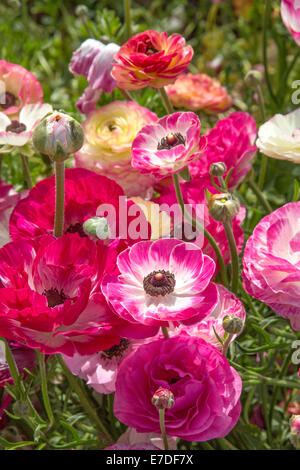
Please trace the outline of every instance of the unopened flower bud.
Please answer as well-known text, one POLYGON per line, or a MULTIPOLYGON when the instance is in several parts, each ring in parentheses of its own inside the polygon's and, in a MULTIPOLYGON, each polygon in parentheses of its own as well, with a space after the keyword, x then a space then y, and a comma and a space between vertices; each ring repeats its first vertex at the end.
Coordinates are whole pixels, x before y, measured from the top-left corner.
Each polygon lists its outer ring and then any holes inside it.
POLYGON ((236 334, 240 333, 243 327, 243 323, 241 319, 238 317, 234 315, 226 315, 223 320, 223 321, 222 325, 225 331, 231 334, 236 334))
POLYGON ((63 161, 67 159, 69 155, 80 149, 83 144, 84 138, 83 130, 79 122, 78 122, 70 116, 61 112, 53 112, 42 119, 35 129, 33 135, 33 143, 35 148, 40 152, 49 156, 54 161, 63 161))
POLYGON ((296 449, 300 449, 300 415, 293 415, 290 420, 290 440, 296 449))
POLYGON ((160 387, 154 394, 152 398, 152 404, 157 407, 155 408, 162 409, 166 409, 171 408, 174 404, 174 396, 171 390, 160 387))
POLYGON ((80 17, 86 17, 88 13, 88 9, 86 5, 82 4, 81 4, 77 6, 75 10, 75 14, 80 17))
POLYGON ((211 164, 209 171, 212 176, 214 176, 218 177, 223 176, 227 169, 226 164, 222 162, 219 162, 211 164))
POLYGON ((240 205, 238 199, 230 193, 221 193, 217 194, 211 195, 208 201, 208 207, 210 216, 215 220, 225 222, 226 220, 230 220, 234 218, 238 214, 240 209, 240 205))
POLYGON ((103 240, 110 238, 111 234, 110 232, 108 223, 106 218, 104 217, 92 217, 84 222, 83 227, 84 232, 87 234, 97 238, 103 240))
POLYGON ((26 401, 22 400, 17 400, 13 405, 12 410, 13 408, 13 413, 17 416, 23 417, 30 416, 30 410, 29 406, 26 401))
POLYGON ((250 70, 246 75, 244 80, 246 84, 249 88, 256 88, 256 86, 262 82, 263 78, 263 76, 261 72, 257 70, 250 70))

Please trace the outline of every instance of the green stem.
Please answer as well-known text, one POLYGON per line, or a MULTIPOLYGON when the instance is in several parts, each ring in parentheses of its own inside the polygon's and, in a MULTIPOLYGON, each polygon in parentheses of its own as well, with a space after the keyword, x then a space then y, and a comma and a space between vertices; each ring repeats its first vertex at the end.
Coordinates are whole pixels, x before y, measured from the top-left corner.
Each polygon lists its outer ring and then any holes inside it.
POLYGON ((168 443, 165 427, 165 409, 159 409, 160 427, 164 445, 165 450, 169 450, 168 443))
POLYGON ((250 187, 261 203, 268 213, 272 212, 272 207, 264 196, 260 188, 262 188, 264 180, 264 178, 266 170, 266 163, 264 166, 264 158, 266 159, 269 157, 263 156, 262 162, 262 166, 260 174, 259 182, 259 186, 257 186, 255 182, 253 180, 249 179, 247 182, 250 187))
POLYGON ((173 181, 175 189, 177 200, 180 206, 182 212, 185 218, 191 222, 193 227, 196 227, 199 231, 203 231, 204 236, 208 241, 212 247, 216 255, 219 264, 222 281, 225 286, 228 286, 228 281, 224 261, 221 253, 215 240, 211 234, 185 211, 183 198, 180 186, 179 179, 177 174, 173 174, 173 181))
POLYGON ((239 277, 239 261, 237 249, 235 239, 233 234, 232 225, 232 221, 230 220, 226 220, 223 224, 223 225, 229 245, 231 258, 231 270, 232 274, 231 279, 231 289, 234 294, 237 294, 239 277))
POLYGON ((23 172, 28 189, 31 189, 33 186, 30 172, 28 158, 26 155, 22 154, 20 154, 23 172))
POLYGON ((124 0, 124 5, 125 23, 125 39, 127 42, 130 38, 132 34, 131 31, 131 15, 130 8, 131 4, 130 0, 124 0))
POLYGON ((127 101, 135 101, 131 94, 126 90, 119 88, 119 90, 123 96, 127 101))
POLYGON ((58 237, 62 236, 63 232, 64 222, 64 209, 65 187, 65 162, 55 162, 55 171, 56 189, 55 212, 54 236, 58 238, 58 237))
POLYGON ((47 380, 45 358, 44 354, 40 353, 40 351, 36 350, 39 365, 41 381, 41 386, 42 394, 44 405, 50 424, 51 425, 54 423, 55 419, 52 411, 48 393, 47 380))
POLYGON ((163 335, 165 338, 169 338, 168 330, 167 327, 163 326, 161 326, 161 328, 163 335))
POLYGON ((277 100, 273 92, 271 83, 268 70, 267 57, 267 34, 270 15, 271 8, 271 4, 270 0, 266 0, 265 5, 265 11, 263 25, 263 39, 262 43, 263 49, 263 55, 264 73, 268 90, 271 98, 276 107, 278 105, 277 100))
POLYGON ((57 354, 58 361, 60 364, 69 382, 71 387, 77 394, 81 404, 93 423, 94 423, 98 431, 110 442, 114 441, 110 435, 110 434, 106 428, 100 420, 93 406, 90 402, 84 390, 78 380, 69 370, 60 354, 57 354))
POLYGON ((232 339, 234 335, 233 334, 229 334, 225 341, 223 345, 222 352, 222 354, 226 357, 228 349, 229 346, 232 339))
POLYGON ((165 88, 159 88, 158 91, 159 93, 164 106, 167 112, 167 114, 171 114, 174 112, 173 107, 171 103, 165 90, 165 88))

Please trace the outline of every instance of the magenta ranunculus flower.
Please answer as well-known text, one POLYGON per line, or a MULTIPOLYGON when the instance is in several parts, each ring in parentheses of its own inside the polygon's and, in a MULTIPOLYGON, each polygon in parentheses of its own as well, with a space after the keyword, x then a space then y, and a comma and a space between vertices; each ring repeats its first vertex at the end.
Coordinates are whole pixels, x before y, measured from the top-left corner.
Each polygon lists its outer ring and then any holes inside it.
POLYGON ((160 432, 159 415, 157 408, 152 404, 152 396, 160 386, 169 390, 174 394, 174 405, 170 408, 165 410, 165 418, 166 434, 190 441, 205 441, 226 436, 236 424, 240 414, 241 406, 239 401, 242 385, 240 377, 230 365, 225 357, 212 345, 199 338, 183 334, 167 339, 163 338, 142 346, 134 353, 127 357, 121 364, 117 378, 114 411, 117 418, 127 425, 133 427, 139 432, 160 432))
POLYGON ((36 103, 26 105, 22 108, 18 117, 11 120, 4 112, 0 112, 0 145, 23 146, 32 138, 33 132, 34 130, 41 120, 45 116, 52 111, 52 106, 49 104, 36 103))
POLYGON ((299 0, 281 0, 281 15, 283 22, 288 30, 292 35, 296 43, 300 46, 300 4, 299 0))
POLYGON ((33 103, 43 103, 43 91, 39 82, 35 76, 20 65, 7 62, 4 60, 0 60, 0 111, 7 115, 17 115, 24 106, 33 103))
POLYGON ((187 320, 196 322, 207 316, 215 307, 218 301, 218 295, 216 285, 210 282, 215 270, 215 264, 213 260, 202 253, 201 249, 194 244, 174 239, 161 239, 156 241, 141 241, 121 253, 118 257, 117 264, 121 274, 118 276, 108 275, 103 279, 102 289, 107 300, 120 317, 134 324, 142 324, 152 326, 168 326, 169 322, 174 322, 187 320))
POLYGON ((160 88, 174 82, 180 73, 182 73, 190 63, 193 55, 193 50, 191 46, 186 46, 184 38, 178 34, 173 34, 168 37, 166 32, 159 33, 152 30, 148 30, 132 37, 121 47, 119 51, 114 57, 116 64, 113 65, 112 75, 120 88, 129 90, 139 89, 150 85, 153 88, 160 88))
POLYGON ((163 178, 169 175, 180 171, 193 161, 201 156, 204 142, 200 137, 200 130, 201 124, 196 114, 191 112, 177 112, 159 119, 157 123, 143 127, 137 135, 132 144, 132 166, 141 170, 142 173, 149 173, 153 174, 158 178, 163 178))
POLYGON ((242 112, 234 112, 224 119, 218 121, 215 127, 206 133, 206 144, 201 159, 197 160, 189 165, 191 175, 195 178, 201 178, 207 181, 209 186, 211 183, 209 169, 211 164, 217 162, 224 162, 227 167, 226 175, 232 167, 233 169, 228 182, 230 188, 236 187, 250 170, 252 161, 255 155, 257 149, 255 143, 257 132, 257 126, 255 121, 248 113, 242 112))
POLYGON ((290 320, 292 327, 296 330, 300 331, 300 240, 300 201, 286 204, 263 218, 255 228, 246 245, 243 262, 243 270, 244 286, 249 294, 267 304, 277 313, 290 320))
POLYGON ((114 55, 118 52, 120 48, 117 44, 111 43, 106 45, 99 41, 94 39, 86 39, 81 45, 73 54, 70 62, 69 69, 72 74, 84 76, 87 80, 89 85, 86 89, 76 105, 81 112, 86 114, 96 109, 96 104, 102 91, 109 93, 113 91, 116 85, 116 81, 112 78, 111 73, 114 55))
MULTIPOLYGON (((201 205, 204 213, 200 213, 201 219, 199 220, 213 236, 217 242, 226 264, 230 261, 230 252, 223 224, 214 220, 209 214, 205 192, 206 187, 212 194, 216 193, 216 189, 206 180, 198 179, 199 178, 186 182, 181 182, 180 185, 184 201, 187 210, 194 210, 197 217, 197 205, 201 205), (190 209, 188 209, 187 205, 190 205, 190 209)), ((158 189, 161 193, 159 198, 155 199, 155 202, 159 203, 162 210, 166 210, 168 207, 172 207, 177 201, 174 186, 171 185, 167 187, 160 186, 158 189), (163 206, 167 203, 167 207, 163 206)), ((232 221, 233 231, 238 251, 241 252, 243 247, 244 237, 241 225, 245 217, 245 208, 241 206, 239 213, 232 221)), ((203 238, 203 252, 215 260, 216 266, 216 270, 218 270, 218 262, 215 253, 213 249, 205 237, 203 238)), ((174 227, 174 234, 176 237, 177 227, 174 227)), ((180 224, 179 230, 182 231, 182 224, 180 224)), ((173 216, 172 212, 170 215, 173 216)))
MULTIPOLYGON (((9 243, 0 250, 0 335, 12 340, 25 341, 26 345, 33 348, 40 348, 41 352, 52 354, 58 352, 71 356, 76 352, 83 354, 92 354, 97 351, 108 349, 119 342, 123 329, 127 324, 110 311, 100 290, 100 285, 104 274, 114 272, 116 255, 113 249, 95 243, 88 238, 83 238, 78 235, 69 233, 57 239, 49 234, 29 241, 23 239, 9 243)), ((143 327, 147 335, 156 334, 157 330, 143 327)), ((142 329, 136 328, 134 333, 138 335, 142 329)))

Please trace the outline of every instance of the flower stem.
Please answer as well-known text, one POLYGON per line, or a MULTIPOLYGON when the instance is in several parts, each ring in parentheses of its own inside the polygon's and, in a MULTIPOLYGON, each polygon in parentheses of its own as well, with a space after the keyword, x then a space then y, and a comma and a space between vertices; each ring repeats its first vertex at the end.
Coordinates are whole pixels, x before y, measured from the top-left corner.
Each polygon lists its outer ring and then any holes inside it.
POLYGON ((230 250, 231 260, 231 267, 232 271, 231 282, 231 289, 234 294, 237 294, 239 277, 239 261, 237 249, 235 239, 233 234, 232 225, 232 221, 230 220, 226 220, 223 224, 230 250))
POLYGON ((220 268, 220 272, 223 284, 226 286, 228 285, 228 281, 224 261, 221 253, 215 240, 211 234, 185 211, 183 198, 180 186, 179 179, 177 174, 173 174, 173 181, 175 189, 177 200, 181 208, 184 217, 191 222, 193 227, 196 227, 199 231, 203 231, 203 234, 210 244, 215 252, 220 268))
POLYGON ((231 340, 232 339, 234 335, 233 334, 229 334, 224 343, 223 346, 222 351, 222 353, 225 357, 227 354, 228 348, 230 344, 231 340))
POLYGON ((31 189, 33 186, 30 172, 28 158, 26 155, 22 154, 20 154, 23 172, 28 189, 31 189))
POLYGON ((127 101, 135 101, 131 94, 126 90, 119 88, 119 90, 123 96, 127 101))
POLYGON ((265 11, 263 25, 263 39, 262 43, 263 51, 263 57, 264 71, 266 82, 270 97, 275 105, 276 106, 278 105, 277 100, 273 92, 271 83, 268 71, 267 56, 267 34, 271 8, 271 4, 270 0, 266 0, 265 5, 265 11))
POLYGON ((124 0, 124 5, 125 23, 125 38, 127 42, 130 38, 132 34, 131 31, 131 17, 130 8, 131 4, 130 0, 124 0))
POLYGON ((71 373, 60 354, 57 354, 58 361, 60 364, 69 382, 71 387, 77 394, 81 404, 101 435, 106 439, 110 444, 113 440, 108 431, 99 418, 93 406, 90 402, 84 390, 76 377, 71 373))
POLYGON ((167 327, 163 326, 161 326, 161 328, 164 338, 169 338, 168 330, 167 327))
POLYGON ((165 450, 169 450, 168 443, 165 427, 165 409, 159 409, 160 427, 164 445, 165 450))
POLYGON ((54 236, 58 238, 58 237, 62 236, 63 232, 64 222, 64 209, 65 187, 65 162, 55 162, 55 170, 56 190, 55 213, 54 236))
POLYGON ((52 411, 48 393, 47 380, 46 369, 45 360, 45 356, 38 350, 36 350, 36 353, 38 360, 40 372, 41 382, 41 386, 42 394, 44 405, 50 424, 51 425, 54 423, 55 419, 52 411))
POLYGON ((167 114, 172 114, 174 110, 172 105, 165 90, 165 88, 160 88, 158 89, 161 99, 166 111, 167 111, 167 114))
MULTIPOLYGON (((247 182, 250 187, 268 213, 272 212, 272 208, 267 200, 261 191, 260 187, 256 185, 256 184, 253 180, 249 179, 247 182)), ((263 160, 262 163, 263 165, 263 160)), ((261 173, 262 175, 262 170, 261 173)))

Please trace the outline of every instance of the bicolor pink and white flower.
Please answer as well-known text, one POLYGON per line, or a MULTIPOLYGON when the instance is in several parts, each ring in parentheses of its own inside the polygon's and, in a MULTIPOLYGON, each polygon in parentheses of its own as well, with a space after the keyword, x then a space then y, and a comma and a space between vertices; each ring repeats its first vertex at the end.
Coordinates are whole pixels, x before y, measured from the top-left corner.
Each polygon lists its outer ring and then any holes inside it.
POLYGON ((0 145, 21 146, 25 145, 32 137, 35 128, 43 117, 52 111, 52 106, 48 104, 37 103, 35 104, 29 104, 24 106, 17 117, 11 120, 4 112, 0 112, 0 145))
POLYGON ((174 239, 161 239, 153 242, 149 241, 141 241, 124 251, 118 256, 117 265, 120 272, 120 276, 108 275, 103 279, 102 290, 108 302, 120 317, 134 324, 142 324, 152 326, 168 326, 170 322, 199 321, 211 313, 218 302, 218 293, 215 284, 210 282, 215 270, 215 262, 203 253, 195 244, 187 243, 174 239))
POLYGON ((184 168, 194 160, 200 157, 205 143, 200 137, 200 132, 201 124, 197 115, 191 112, 177 112, 159 119, 157 123, 143 127, 137 135, 132 144, 132 166, 139 169, 143 173, 149 173, 153 174, 158 178, 163 178, 174 173, 178 172, 184 168))
MULTIPOLYGON (((120 336, 127 331, 127 323, 110 311, 99 288, 104 274, 114 272, 116 253, 112 248, 97 244, 87 238, 83 238, 76 234, 68 233, 57 239, 49 234, 30 240, 20 240, 9 243, 0 250, 0 335, 12 340, 25 342, 28 347, 39 348, 41 352, 52 354, 58 352, 71 356, 76 352, 83 354, 92 354, 97 351, 107 349, 120 342, 120 336)), ((139 337, 150 336, 157 333, 157 329, 141 327, 132 332, 139 337)), ((130 333, 133 329, 129 324, 130 333)))
POLYGON ((255 228, 246 245, 243 262, 243 270, 244 286, 249 294, 267 304, 277 313, 290 320, 292 327, 296 330, 300 331, 300 240, 300 201, 286 204, 263 218, 255 228))
POLYGON ((114 406, 115 415, 120 421, 142 433, 151 432, 159 433, 160 429, 158 409, 152 404, 152 397, 158 388, 162 387, 171 391, 174 396, 174 405, 170 408, 165 410, 165 420, 166 434, 190 441, 203 441, 226 436, 233 428, 237 422, 241 411, 240 396, 242 387, 241 378, 229 364, 226 358, 212 345, 199 338, 183 334, 167 339, 163 338, 141 346, 123 361, 120 367, 117 379, 114 406))
POLYGON ((140 170, 132 168, 131 161, 131 151, 132 143, 139 131, 146 125, 155 123, 158 119, 157 115, 146 108, 133 101, 129 102, 116 100, 88 114, 87 119, 82 123, 85 138, 83 147, 75 154, 75 163, 77 167, 86 168, 113 179, 120 184, 128 196, 137 196, 143 193, 154 184, 155 180, 153 175, 142 175, 140 170))
POLYGON ((229 188, 234 188, 240 183, 251 168, 251 164, 255 156, 257 149, 255 143, 257 132, 257 126, 255 121, 248 113, 242 112, 234 112, 227 117, 217 122, 216 126, 205 134, 206 142, 202 157, 189 165, 190 172, 193 178, 201 178, 207 185, 211 186, 211 180, 209 170, 212 163, 221 162, 225 163, 227 169, 225 177, 232 168, 233 170, 228 181, 229 188))
POLYGON ((300 110, 299 108, 291 112, 286 115, 278 114, 274 116, 260 127, 258 133, 258 138, 256 144, 260 151, 264 154, 270 157, 282 160, 287 160, 296 163, 300 163, 300 110))
POLYGON ((282 0, 280 8, 281 10, 281 14, 282 20, 288 30, 292 35, 296 43, 300 46, 300 0, 282 0))
POLYGON ((17 193, 14 189, 12 185, 9 185, 4 182, 0 180, 0 247, 1 247, 10 241, 9 228, 9 221, 11 214, 17 203, 21 198, 27 196, 27 191, 23 191, 22 193, 17 193))
POLYGON ((100 41, 93 39, 86 39, 73 54, 70 62, 69 69, 75 76, 80 75, 84 76, 87 80, 89 85, 85 90, 83 94, 76 104, 80 112, 87 114, 96 109, 96 105, 99 99, 101 92, 111 93, 116 86, 116 82, 111 75, 114 55, 118 52, 120 48, 117 44, 111 43, 105 45, 100 41))
POLYGON ((113 65, 112 76, 117 82, 118 86, 123 89, 130 90, 140 89, 147 86, 154 88, 160 88, 174 82, 180 73, 184 71, 191 61, 193 54, 193 50, 191 46, 186 46, 184 38, 178 34, 173 34, 168 37, 166 32, 159 33, 153 30, 149 30, 131 37, 128 42, 122 45, 119 51, 114 57, 116 64, 113 65))
POLYGON ((18 64, 10 63, 4 60, 0 60, 0 111, 5 114, 13 117, 19 114, 22 108, 26 105, 33 103, 43 103, 43 90, 40 83, 34 75, 18 64))

